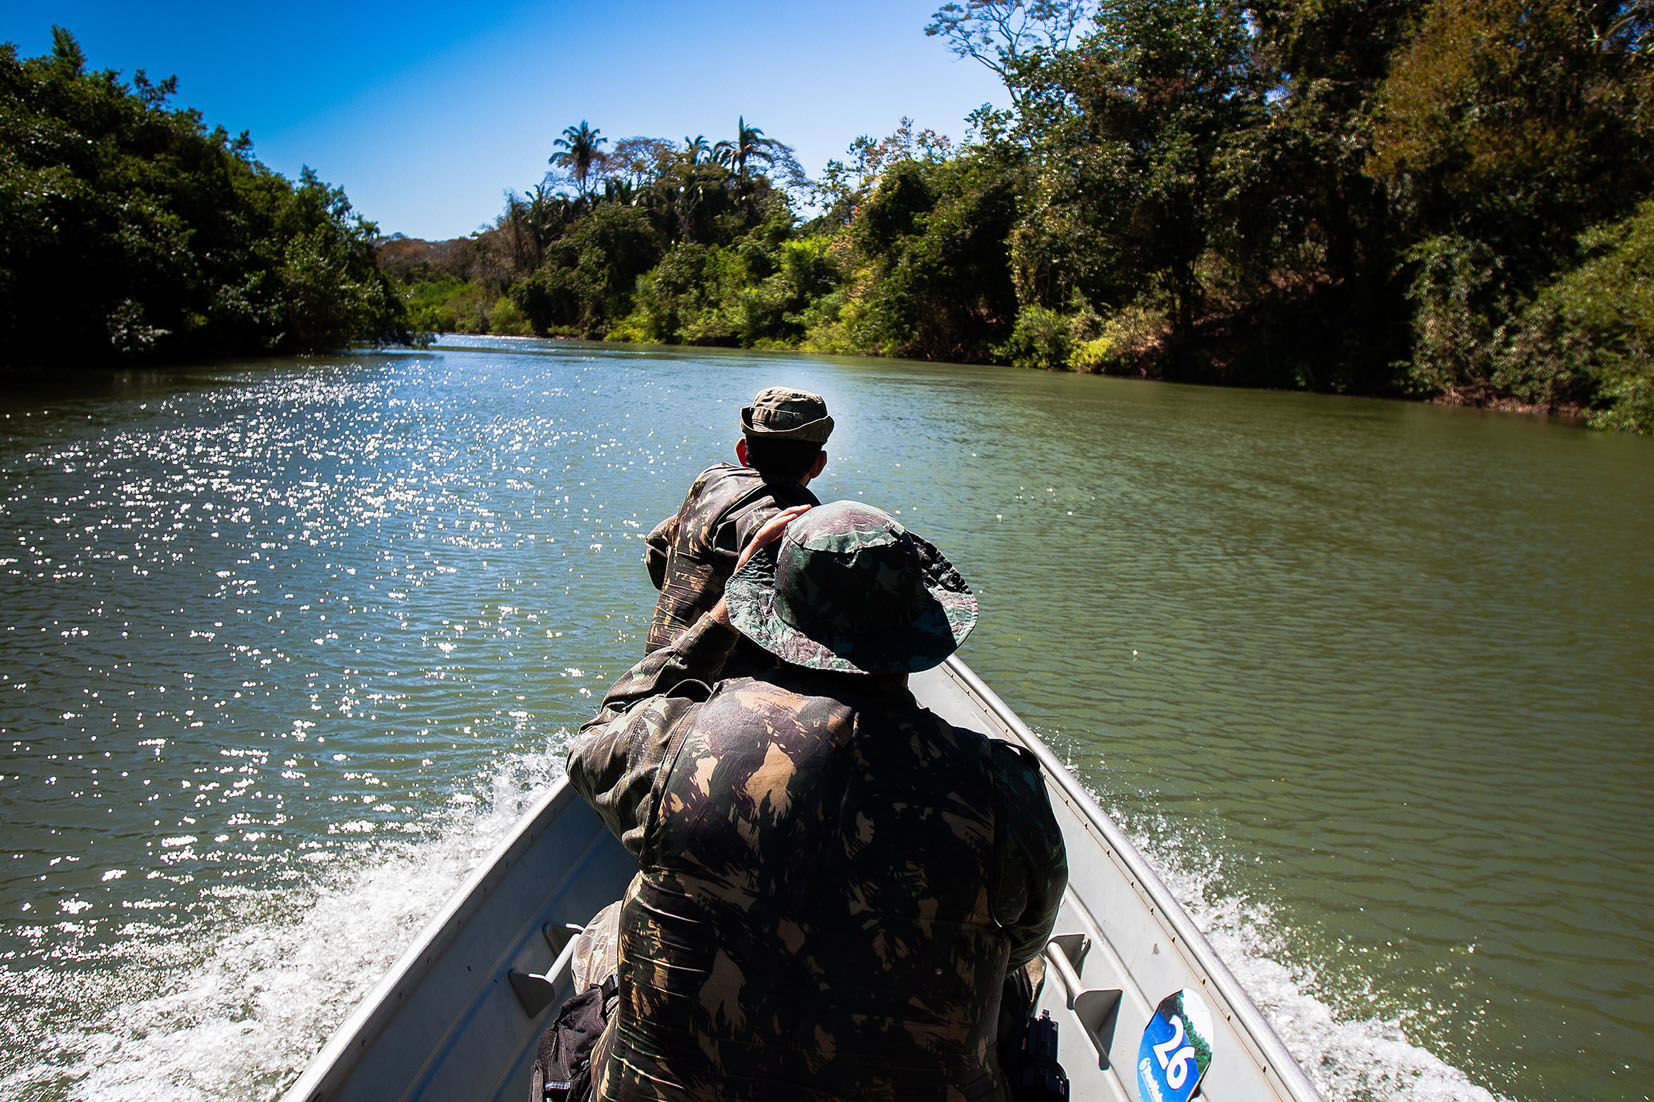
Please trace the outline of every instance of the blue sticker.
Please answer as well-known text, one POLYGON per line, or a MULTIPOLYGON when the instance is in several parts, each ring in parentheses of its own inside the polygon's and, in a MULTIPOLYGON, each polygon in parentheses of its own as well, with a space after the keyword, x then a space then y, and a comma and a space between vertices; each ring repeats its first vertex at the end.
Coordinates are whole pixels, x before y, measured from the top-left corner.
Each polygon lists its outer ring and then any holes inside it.
POLYGON ((1139 1049, 1137 1068, 1139 1102, 1186 1102, 1194 1093, 1211 1063, 1212 1054, 1209 1010, 1196 992, 1185 989, 1163 999, 1145 1029, 1139 1049))

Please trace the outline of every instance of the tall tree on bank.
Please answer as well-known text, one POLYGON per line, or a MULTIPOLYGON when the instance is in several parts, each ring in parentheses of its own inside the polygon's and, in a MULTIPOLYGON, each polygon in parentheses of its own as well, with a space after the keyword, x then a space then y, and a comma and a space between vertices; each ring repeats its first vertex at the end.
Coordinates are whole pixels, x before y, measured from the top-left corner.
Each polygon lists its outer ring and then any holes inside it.
POLYGON ((600 164, 606 156, 600 148, 606 141, 599 130, 592 129, 584 119, 576 126, 565 127, 562 138, 556 139, 553 144, 558 149, 548 158, 551 165, 568 170, 573 177, 579 194, 583 197, 587 191, 588 180, 594 167, 600 164))
POLYGON ((719 141, 713 148, 713 157, 719 163, 731 169, 738 182, 744 183, 750 178, 749 164, 773 164, 782 148, 782 142, 763 137, 763 130, 745 125, 744 116, 739 116, 735 141, 719 141))
POLYGON ((1396 50, 1406 42, 1428 0, 1279 0, 1251 8, 1253 64, 1267 93, 1265 109, 1252 117, 1253 124, 1230 138, 1222 160, 1223 196, 1213 230, 1214 252, 1223 257, 1231 330, 1243 339, 1230 377, 1235 381, 1374 394, 1394 393, 1400 388, 1396 364, 1409 353, 1404 283, 1399 277, 1390 200, 1384 185, 1365 171, 1373 148, 1372 102, 1396 50))
POLYGON ((1265 93, 1250 62, 1251 36, 1242 4, 1225 0, 1117 0, 1093 10, 1076 0, 1035 3, 975 3, 941 8, 930 30, 948 37, 953 48, 1006 75, 1016 107, 1011 133, 1029 153, 1031 177, 1014 245, 1021 301, 1046 308, 1071 309, 1079 300, 1122 307, 1146 288, 1156 288, 1168 300, 1175 344, 1187 343, 1205 301, 1201 267, 1225 185, 1220 173, 1229 139, 1260 119, 1265 93))
POLYGON ((1395 57, 1380 91, 1375 148, 1368 171, 1396 189, 1402 213, 1420 236, 1454 231, 1495 244, 1501 254, 1543 272, 1589 224, 1629 212, 1654 181, 1654 121, 1648 118, 1654 68, 1646 29, 1654 20, 1654 6, 1643 0, 1436 0, 1427 7, 1418 33, 1395 57))
POLYGON ((1087 367, 1266 385, 1386 392, 1406 345, 1384 189, 1363 171, 1371 147, 1370 98, 1425 0, 1165 0, 978 2, 943 7, 928 30, 1005 77, 1016 109, 977 117, 990 140, 1008 140, 1027 155, 1010 249, 1025 320, 1050 328, 1055 310, 1073 331, 1037 363, 1064 363, 1066 341, 1088 345, 1087 367))
POLYGON ((966 0, 946 4, 935 12, 924 33, 942 38, 956 55, 977 61, 1002 78, 1016 108, 1020 109, 1029 90, 1025 77, 1034 59, 1054 56, 1068 49, 1077 32, 1089 23, 1086 4, 1073 0, 966 0))

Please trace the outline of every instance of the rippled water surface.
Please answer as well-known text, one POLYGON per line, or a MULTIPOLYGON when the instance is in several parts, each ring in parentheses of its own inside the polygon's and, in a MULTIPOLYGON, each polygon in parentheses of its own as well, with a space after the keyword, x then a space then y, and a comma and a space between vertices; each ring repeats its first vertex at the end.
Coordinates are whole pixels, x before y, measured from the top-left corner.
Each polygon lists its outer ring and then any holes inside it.
POLYGON ((1396 404, 893 362, 473 340, 418 354, 385 354, 148 373, 0 399, 0 609, 0 1096, 32 1098, 274 1097, 540 787, 558 774, 561 747, 640 648, 653 601, 639 542, 703 466, 731 453, 739 408, 760 386, 783 382, 824 392, 838 422, 820 492, 882 504, 943 547, 978 591, 985 615, 964 656, 1054 746, 1142 843, 1331 1098, 1647 1098, 1654 1078, 1654 804, 1645 781, 1654 763, 1654 443, 1525 419, 1396 404))

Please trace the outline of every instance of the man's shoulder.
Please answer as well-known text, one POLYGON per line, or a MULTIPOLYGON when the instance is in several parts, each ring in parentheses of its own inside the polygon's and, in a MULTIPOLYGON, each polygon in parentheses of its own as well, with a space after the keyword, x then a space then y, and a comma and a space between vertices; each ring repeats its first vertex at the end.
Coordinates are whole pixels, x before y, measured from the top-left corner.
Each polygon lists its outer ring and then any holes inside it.
POLYGON ((745 494, 755 490, 763 484, 760 475, 751 468, 725 463, 720 463, 707 468, 698 474, 691 487, 689 498, 690 504, 726 504, 745 494))
POLYGON ((730 527, 737 533, 737 545, 743 545, 758 528, 783 509, 800 504, 817 505, 819 501, 807 488, 799 484, 767 481, 754 468, 727 466, 708 469, 690 510, 700 523, 708 527, 730 527))
POLYGON ((756 470, 747 466, 725 462, 710 465, 697 478, 701 481, 726 480, 749 481, 756 482, 761 480, 756 470))
POLYGON ((1044 791, 1045 785, 1043 768, 1034 752, 1023 745, 1003 739, 989 738, 989 751, 994 771, 1001 784, 1029 791, 1044 791))
POLYGON ((999 813, 1007 816, 1031 853, 1044 853, 1053 861, 1060 861, 1065 850, 1065 842, 1054 814, 1043 768, 1035 754, 1022 745, 993 738, 991 768, 999 813))
POLYGON ((1045 791, 1045 777, 1043 768, 1034 752, 1018 743, 995 737, 974 729, 956 725, 921 706, 916 709, 926 718, 920 722, 932 723, 945 734, 953 749, 952 760, 963 769, 966 762, 976 762, 985 765, 996 787, 1003 793, 1014 795, 1016 803, 1025 802, 1037 796, 1043 800, 1045 791))
POLYGON ((716 524, 736 504, 761 485, 761 481, 751 469, 728 464, 717 464, 702 471, 693 482, 678 515, 679 525, 689 532, 704 531, 716 524))

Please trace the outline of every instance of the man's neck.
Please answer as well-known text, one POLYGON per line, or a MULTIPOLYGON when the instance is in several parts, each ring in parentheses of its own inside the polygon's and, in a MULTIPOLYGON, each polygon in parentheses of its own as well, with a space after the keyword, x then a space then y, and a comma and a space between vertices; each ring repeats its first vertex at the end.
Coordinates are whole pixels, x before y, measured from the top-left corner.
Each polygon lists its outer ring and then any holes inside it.
POLYGON ((898 673, 872 674, 814 669, 782 662, 780 669, 794 679, 816 683, 821 687, 857 695, 878 696, 902 694, 906 693, 910 674, 904 672, 898 673))

